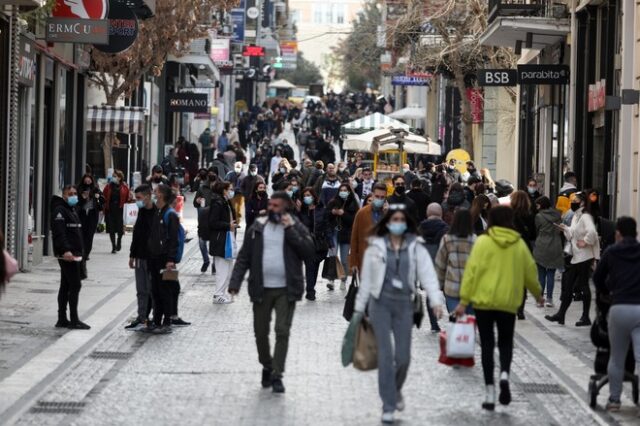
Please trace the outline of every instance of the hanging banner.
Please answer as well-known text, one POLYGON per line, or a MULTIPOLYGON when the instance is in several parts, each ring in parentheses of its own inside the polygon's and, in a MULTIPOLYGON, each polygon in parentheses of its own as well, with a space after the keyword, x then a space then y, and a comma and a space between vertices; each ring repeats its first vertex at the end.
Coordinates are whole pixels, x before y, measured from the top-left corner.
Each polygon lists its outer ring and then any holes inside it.
POLYGON ((415 77, 403 75, 393 75, 391 82, 392 85, 409 86, 428 86, 430 79, 422 77, 415 77))
POLYGON ((128 49, 135 41, 138 35, 138 22, 135 14, 126 4, 116 0, 111 0, 109 4, 109 42, 105 45, 94 45, 99 50, 106 53, 119 53, 128 49))
POLYGON ((231 21, 233 28, 231 40, 231 43, 241 45, 244 43, 245 29, 245 13, 244 9, 238 9, 232 9, 230 14, 231 16, 231 21))
POLYGON ((569 66, 563 65, 532 64, 534 65, 518 65, 518 80, 521 85, 531 84, 538 85, 548 84, 549 85, 564 85, 569 83, 569 66))
POLYGON ((19 84, 30 87, 34 85, 35 81, 36 65, 35 49, 32 41, 28 38, 24 36, 20 36, 20 51, 19 56, 18 79, 19 84))
POLYGON ((479 86, 516 86, 518 83, 518 74, 517 70, 507 69, 484 69, 482 70, 478 70, 477 77, 479 86))
POLYGON ((295 70, 297 67, 298 41, 282 41, 280 44, 282 63, 283 64, 282 69, 289 70, 295 70))
POLYGON ((229 61, 230 47, 230 39, 215 38, 211 40, 210 57, 216 66, 221 62, 229 61))
POLYGON ((470 103, 471 107, 471 111, 472 123, 477 124, 483 123, 484 101, 482 89, 476 88, 466 88, 466 96, 470 103))
POLYGON ((271 24, 273 20, 274 9, 274 5, 272 0, 260 0, 260 4, 261 24, 262 28, 271 28, 272 26, 271 24))

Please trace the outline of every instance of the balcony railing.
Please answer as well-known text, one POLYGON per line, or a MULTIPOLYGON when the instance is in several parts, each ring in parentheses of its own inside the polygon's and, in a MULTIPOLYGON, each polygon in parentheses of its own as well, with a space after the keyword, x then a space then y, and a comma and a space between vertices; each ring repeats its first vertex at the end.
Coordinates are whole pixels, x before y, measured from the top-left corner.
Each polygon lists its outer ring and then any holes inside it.
POLYGON ((567 17, 567 5, 558 0, 488 0, 489 6, 488 11, 489 17, 489 24, 499 17, 540 17, 561 19, 567 17))

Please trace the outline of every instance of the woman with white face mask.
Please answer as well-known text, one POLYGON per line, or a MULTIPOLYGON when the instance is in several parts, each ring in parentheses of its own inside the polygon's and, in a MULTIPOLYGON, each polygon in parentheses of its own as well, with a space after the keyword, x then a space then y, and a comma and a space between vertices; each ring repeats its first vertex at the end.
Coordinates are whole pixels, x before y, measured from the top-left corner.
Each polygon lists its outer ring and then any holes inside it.
MULTIPOLYGON (((328 203, 327 207, 329 226, 333 236, 333 246, 336 250, 345 271, 349 271, 349 258, 351 238, 351 233, 355 216, 359 209, 360 205, 349 183, 342 183, 339 187, 336 196, 328 203)), ((346 288, 346 276, 341 280, 340 289, 343 290, 346 288)), ((334 289, 334 285, 331 281, 327 286, 330 291, 334 289)))
POLYGON ((226 304, 234 302, 227 293, 234 260, 225 258, 225 252, 227 240, 231 235, 234 239, 237 226, 235 211, 232 207, 230 201, 235 196, 232 183, 224 181, 219 181, 214 184, 213 189, 213 195, 209 210, 210 253, 213 257, 216 271, 216 284, 213 297, 213 304, 226 304))
POLYGON ((411 335, 414 319, 413 298, 418 280, 425 288, 435 316, 440 317, 443 311, 444 299, 438 283, 431 259, 421 238, 417 236, 417 226, 403 204, 392 204, 374 229, 364 256, 361 273, 361 284, 357 294, 353 321, 361 321, 368 304, 369 316, 377 344, 379 393, 383 403, 382 423, 393 423, 395 410, 404 411, 405 405, 401 391, 407 375, 410 361, 411 335))

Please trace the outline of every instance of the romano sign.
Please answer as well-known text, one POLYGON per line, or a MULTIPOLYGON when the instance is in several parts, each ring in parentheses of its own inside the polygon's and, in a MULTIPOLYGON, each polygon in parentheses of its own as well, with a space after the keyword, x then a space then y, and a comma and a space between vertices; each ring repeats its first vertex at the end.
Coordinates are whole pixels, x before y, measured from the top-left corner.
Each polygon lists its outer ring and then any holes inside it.
POLYGON ((539 85, 564 85, 569 83, 569 67, 565 65, 553 65, 538 64, 534 65, 518 65, 518 79, 520 84, 524 85, 528 84, 539 85))
POLYGON ((166 96, 168 100, 167 107, 168 112, 182 112, 205 113, 209 113, 208 94, 190 93, 170 93, 166 96))
POLYGON ((109 44, 109 20, 97 20, 70 18, 48 18, 46 21, 46 31, 45 38, 47 42, 68 43, 79 43, 101 45, 109 44))

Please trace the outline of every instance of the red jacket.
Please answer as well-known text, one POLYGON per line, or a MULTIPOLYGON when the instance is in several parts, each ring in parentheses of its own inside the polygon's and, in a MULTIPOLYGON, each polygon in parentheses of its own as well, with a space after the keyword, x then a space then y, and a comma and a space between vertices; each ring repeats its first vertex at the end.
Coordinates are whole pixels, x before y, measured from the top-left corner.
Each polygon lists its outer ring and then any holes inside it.
MULTIPOLYGON (((122 182, 120 185, 120 198, 119 207, 122 208, 124 207, 124 204, 128 202, 130 197, 130 191, 126 183, 122 182)), ((110 182, 104 189, 103 193, 105 200, 104 212, 106 213, 109 211, 110 205, 112 186, 113 186, 110 182)))

